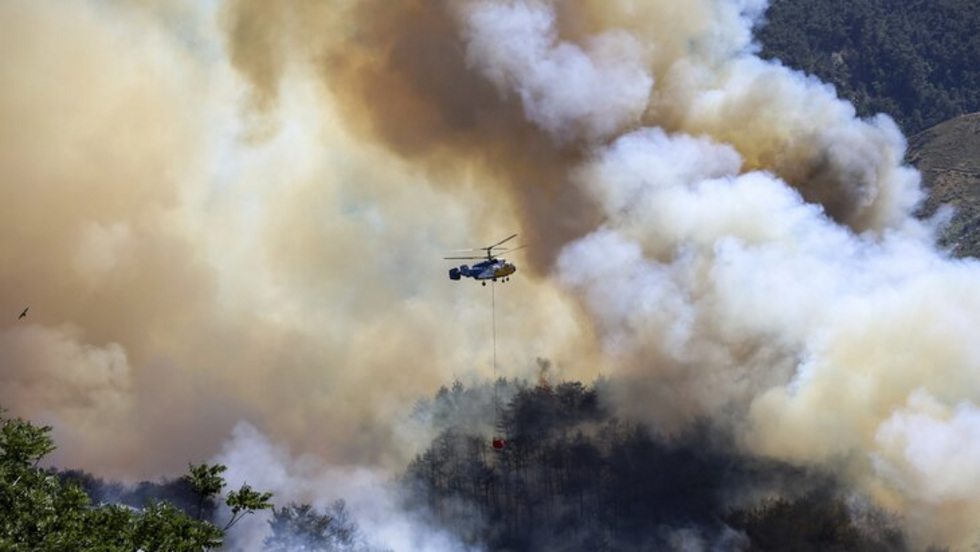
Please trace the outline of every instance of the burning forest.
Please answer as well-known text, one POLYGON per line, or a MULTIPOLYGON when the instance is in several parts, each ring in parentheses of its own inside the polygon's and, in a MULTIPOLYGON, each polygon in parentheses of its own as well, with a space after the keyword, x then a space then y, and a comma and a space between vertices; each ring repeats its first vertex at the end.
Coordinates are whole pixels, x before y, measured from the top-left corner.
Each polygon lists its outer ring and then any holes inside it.
POLYGON ((89 512, 137 520, 146 507, 181 520, 228 550, 882 550, 969 549, 980 536, 980 265, 936 245, 950 212, 915 216, 925 197, 919 173, 905 162, 907 139, 887 114, 864 118, 827 83, 761 55, 754 34, 765 21, 766 0, 383 0, 55 1, 13 0, 0 3, 0 210, 0 313, 0 408, 4 409, 2 500, 14 500, 27 480, 72 497, 89 512), (526 248, 512 254, 505 286, 449 281, 444 252, 518 233, 526 248), (219 501, 214 478, 235 491, 219 501), (207 531, 235 518, 219 539, 207 531))

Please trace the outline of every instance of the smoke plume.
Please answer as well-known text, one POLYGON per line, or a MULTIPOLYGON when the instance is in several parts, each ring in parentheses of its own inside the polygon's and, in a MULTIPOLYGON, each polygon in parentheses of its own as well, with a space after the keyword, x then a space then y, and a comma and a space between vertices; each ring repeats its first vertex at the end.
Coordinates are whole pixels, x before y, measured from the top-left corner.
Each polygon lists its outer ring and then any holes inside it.
MULTIPOLYGON (((418 446, 398 428, 414 400, 454 377, 491 375, 490 290, 447 280, 439 258, 448 250, 483 245, 518 231, 531 248, 517 258, 520 278, 496 289, 497 364, 508 376, 535 374, 535 357, 551 358, 564 378, 611 377, 608 406, 668 434, 704 417, 734 432, 745 452, 806 465, 840 468, 848 482, 908 519, 921 542, 967 543, 978 533, 977 455, 969 446, 978 432, 980 267, 937 251, 933 226, 911 216, 922 196, 917 173, 902 163, 906 141, 888 116, 862 120, 827 84, 757 56, 751 33, 767 7, 764 0, 579 0, 392 0, 60 3, 14 0, 0 4, 0 206, 0 311, 11 315, 0 327, 0 405, 56 426, 57 463, 126 478, 173 472, 218 453, 220 444, 265 435, 328 466, 398 467, 418 446)), ((268 483, 286 497, 298 482, 268 483)))
MULTIPOLYGON (((230 467, 226 477, 232 489, 244 484, 274 492, 278 503, 285 505, 289 502, 312 505, 323 510, 337 499, 345 500, 362 531, 369 539, 368 545, 381 551, 392 545, 398 549, 432 552, 477 550, 466 545, 445 529, 429 524, 416 513, 406 513, 403 508, 404 501, 394 480, 378 470, 358 466, 344 467, 324 465, 321 459, 309 454, 296 456, 283 446, 275 444, 249 424, 241 423, 233 429, 231 436, 214 459, 230 467)), ((233 535, 229 545, 241 550, 259 550, 267 533, 266 518, 259 516, 250 519, 233 535)))

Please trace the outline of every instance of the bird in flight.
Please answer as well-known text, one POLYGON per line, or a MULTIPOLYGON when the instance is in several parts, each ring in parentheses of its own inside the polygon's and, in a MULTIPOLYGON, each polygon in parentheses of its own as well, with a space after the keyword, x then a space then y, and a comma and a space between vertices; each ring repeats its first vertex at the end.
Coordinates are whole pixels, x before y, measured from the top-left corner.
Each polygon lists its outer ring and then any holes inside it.
POLYGON ((18 319, 19 320, 26 317, 29 309, 29 307, 26 307, 19 316, 18 319))

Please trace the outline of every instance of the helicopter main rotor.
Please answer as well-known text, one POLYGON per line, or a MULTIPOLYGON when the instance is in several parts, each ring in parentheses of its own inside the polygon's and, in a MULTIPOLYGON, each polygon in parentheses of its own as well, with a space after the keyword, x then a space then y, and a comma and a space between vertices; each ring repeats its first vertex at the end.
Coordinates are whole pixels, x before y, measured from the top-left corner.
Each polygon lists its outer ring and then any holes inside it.
POLYGON ((448 257, 444 257, 444 259, 451 260, 473 260, 477 259, 494 260, 494 252, 507 252, 516 251, 525 247, 526 245, 511 249, 501 248, 501 245, 516 237, 519 234, 514 234, 494 244, 484 247, 456 250, 459 251, 484 251, 486 252, 485 256, 470 256, 448 257))

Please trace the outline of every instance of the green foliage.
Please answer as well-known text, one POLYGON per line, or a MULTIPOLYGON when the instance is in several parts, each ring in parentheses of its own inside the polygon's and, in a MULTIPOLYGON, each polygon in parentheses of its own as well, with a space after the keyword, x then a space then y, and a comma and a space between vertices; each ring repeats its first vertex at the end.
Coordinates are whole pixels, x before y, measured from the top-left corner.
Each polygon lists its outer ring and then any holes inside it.
POLYGON ((264 540, 265 551, 273 552, 291 552, 297 550, 313 552, 381 552, 363 543, 359 535, 358 527, 352 520, 344 500, 338 500, 322 513, 307 504, 298 505, 294 503, 282 508, 274 508, 272 518, 268 521, 273 534, 264 540))
POLYGON ((224 529, 227 530, 243 518, 245 515, 253 513, 259 510, 269 509, 273 507, 270 501, 273 493, 265 493, 254 491, 248 484, 243 484, 239 490, 230 492, 225 502, 232 512, 232 517, 227 524, 224 529))
MULTIPOLYGON (((93 505, 90 497, 76 481, 37 467, 42 458, 56 448, 50 435, 51 427, 39 427, 19 419, 8 419, 0 409, 0 550, 7 552, 83 551, 87 550, 131 552, 135 550, 200 551, 222 546, 224 531, 212 523, 191 517, 168 502, 151 502, 140 509, 119 505, 93 505)), ((199 505, 217 496, 225 485, 222 476, 225 466, 192 466, 186 478, 199 498, 199 505)), ((234 515, 225 530, 243 516, 256 510, 270 508, 271 493, 260 493, 245 485, 237 492, 229 493, 227 503, 234 515)))
POLYGON ((226 466, 220 464, 211 466, 204 464, 199 465, 189 464, 189 473, 182 477, 190 485, 193 492, 198 498, 197 509, 197 519, 204 519, 205 507, 209 513, 213 511, 215 497, 217 497, 225 486, 225 482, 221 474, 227 470, 226 466))
POLYGON ((980 110, 980 39, 980 3, 969 0, 774 0, 767 14, 768 22, 757 32, 764 58, 776 58, 788 65, 814 75, 834 85, 839 95, 851 101, 863 117, 883 112, 892 116, 907 133, 915 133, 958 115, 980 110))
POLYGON ((161 502, 152 504, 135 515, 134 541, 143 550, 155 550, 192 551, 220 547, 224 533, 210 523, 193 519, 169 503, 161 502))
MULTIPOLYGON (((29 423, 18 419, 14 420, 4 419, 0 431, 0 461, 5 469, 11 469, 21 471, 35 466, 40 459, 55 449, 53 441, 48 435, 52 429, 51 426, 37 427, 29 423)), ((4 412, 0 411, 0 416, 4 412)))
POLYGON ((225 486, 225 482, 221 474, 227 470, 227 467, 219 464, 211 466, 204 464, 197 466, 193 464, 189 464, 189 473, 183 477, 190 483, 193 490, 196 494, 204 498, 211 498, 218 495, 225 486))

